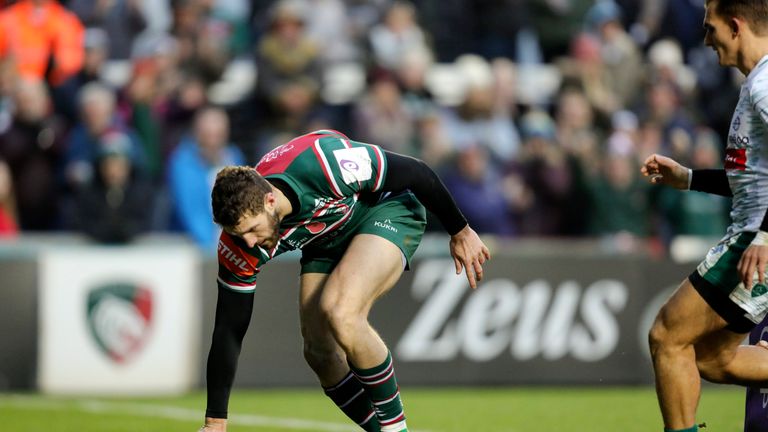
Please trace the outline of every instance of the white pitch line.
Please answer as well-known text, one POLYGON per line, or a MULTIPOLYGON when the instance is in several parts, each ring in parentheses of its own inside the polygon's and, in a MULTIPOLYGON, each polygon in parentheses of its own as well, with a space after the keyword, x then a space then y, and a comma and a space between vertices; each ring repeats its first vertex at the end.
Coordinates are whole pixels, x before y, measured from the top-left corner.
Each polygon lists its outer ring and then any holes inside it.
MULTIPOLYGON (((19 408, 57 410, 71 410, 75 409, 89 413, 102 413, 125 414, 185 421, 202 421, 202 411, 194 409, 165 405, 155 405, 125 402, 108 402, 90 399, 72 401, 49 399, 40 399, 36 397, 17 395, 0 396, 0 405, 13 406, 19 408)), ((247 414, 234 414, 229 417, 228 423, 233 425, 244 426, 275 427, 286 429, 331 432, 356 432, 360 430, 358 427, 346 424, 281 417, 275 417, 247 414)), ((429 432, 424 429, 418 432, 429 432)))
MULTIPOLYGON (((37 400, 31 397, 16 396, 0 397, 0 405, 12 406, 20 408, 56 410, 69 410, 76 409, 83 412, 99 413, 125 414, 185 421, 202 421, 202 411, 174 406, 152 405, 136 403, 119 403, 94 400, 77 400, 72 404, 65 401, 47 400, 37 400)), ((229 416, 228 424, 243 426, 279 427, 284 429, 334 432, 359 431, 359 428, 352 425, 299 419, 295 418, 274 417, 246 414, 229 416)))

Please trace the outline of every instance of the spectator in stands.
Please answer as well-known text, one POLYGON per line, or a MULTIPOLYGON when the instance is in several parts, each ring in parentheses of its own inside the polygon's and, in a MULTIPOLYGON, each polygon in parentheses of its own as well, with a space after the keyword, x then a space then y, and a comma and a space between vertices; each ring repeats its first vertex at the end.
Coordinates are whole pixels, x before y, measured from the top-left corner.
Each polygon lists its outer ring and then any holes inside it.
POLYGON ((13 191, 14 191, 12 179, 9 166, 0 158, 0 239, 5 239, 14 237, 18 235, 19 229, 16 219, 15 201, 13 191))
POLYGON ((32 81, 22 79, 16 83, 13 96, 15 111, 11 125, 4 133, 0 134, 0 159, 4 159, 10 168, 16 201, 20 228, 25 231, 53 230, 59 227, 58 206, 60 187, 57 177, 63 149, 64 122, 52 112, 52 106, 45 83, 38 80, 32 81))
POLYGON ((164 113, 162 120, 163 126, 161 133, 161 138, 163 153, 163 158, 165 161, 192 127, 196 113, 209 103, 206 91, 206 86, 202 78, 192 72, 187 71, 180 75, 178 86, 169 96, 163 105, 164 113))
POLYGON ((54 103, 57 112, 65 118, 70 125, 76 124, 78 117, 77 96, 81 88, 88 83, 102 80, 101 75, 105 64, 109 56, 109 41, 106 31, 100 28, 89 28, 85 30, 83 41, 84 45, 84 59, 83 66, 77 74, 57 88, 53 95, 56 99, 54 103))
POLYGON ((463 101, 456 107, 447 108, 443 110, 442 123, 446 130, 446 134, 453 142, 455 148, 459 151, 471 146, 479 145, 490 149, 491 164, 499 166, 514 159, 517 155, 520 145, 520 140, 516 127, 510 118, 508 109, 500 106, 496 103, 493 74, 489 64, 479 56, 467 55, 457 60, 458 65, 467 85, 467 91, 463 101))
POLYGON ((94 167, 95 174, 89 183, 82 185, 76 192, 72 209, 66 225, 70 229, 84 233, 98 242, 120 244, 129 242, 138 235, 149 230, 155 206, 155 197, 152 187, 146 182, 132 169, 131 154, 133 145, 129 137, 121 132, 108 132, 100 137, 102 142, 99 148, 94 167))
POLYGON ((68 185, 73 187, 90 182, 93 175, 93 164, 103 142, 101 138, 105 133, 115 131, 123 132, 129 136, 131 143, 131 159, 135 170, 143 171, 145 167, 145 156, 140 142, 134 131, 125 125, 125 122, 116 115, 116 96, 113 90, 98 82, 92 82, 83 87, 78 96, 78 103, 80 115, 80 123, 75 126, 68 136, 65 157, 65 174, 68 185))
POLYGON ((413 50, 424 52, 431 52, 427 42, 427 37, 424 31, 418 24, 415 7, 407 1, 395 0, 386 12, 381 23, 370 29, 369 38, 373 68, 380 68, 391 72, 397 70, 403 61, 408 51, 413 50))
POLYGON ((232 50, 231 39, 235 30, 223 17, 215 16, 213 12, 214 3, 206 0, 172 0, 171 4, 174 18, 171 33, 176 38, 180 65, 184 68, 191 70, 200 75, 209 84, 214 82, 221 78, 223 72, 232 57, 232 50))
MULTIPOLYGON (((578 229, 570 225, 580 221, 567 219, 566 215, 574 195, 573 190, 574 186, 573 161, 557 142, 555 122, 547 112, 540 110, 531 110, 520 118, 520 125, 523 141, 519 156, 513 163, 507 164, 512 168, 512 172, 520 176, 531 193, 530 201, 526 203, 525 212, 521 215, 520 226, 521 232, 527 235, 552 236, 562 235, 568 231, 578 229)), ((526 198, 524 193, 521 198, 526 198)))
POLYGON ((12 63, 22 78, 34 80, 46 80, 53 86, 58 86, 78 73, 82 67, 84 54, 83 47, 83 38, 84 28, 76 16, 54 0, 22 0, 0 11, 0 61, 12 63))
POLYGON ((574 87, 583 92, 599 117, 597 121, 607 123, 612 113, 621 109, 621 101, 618 96, 611 91, 607 70, 604 64, 600 50, 600 41, 595 35, 588 33, 580 33, 573 38, 570 57, 558 61, 557 66, 563 77, 563 88, 574 87))
POLYGON ((476 146, 461 150, 456 156, 455 169, 444 175, 444 183, 469 222, 478 233, 492 234, 507 237, 516 234, 512 216, 510 203, 506 201, 507 195, 503 192, 500 175, 489 163, 489 156, 487 148, 476 146))
MULTIPOLYGON (((695 192, 689 193, 671 188, 663 188, 659 191, 658 203, 664 222, 664 232, 666 240, 670 241, 673 235, 691 235, 711 237, 720 237, 729 223, 728 213, 730 209, 729 199, 717 195, 695 192)), ((717 136, 710 128, 699 128, 695 134, 695 139, 690 160, 692 169, 714 169, 722 166, 720 151, 721 144, 717 136)))
POLYGON ((312 116, 318 106, 322 73, 318 46, 306 35, 305 26, 307 12, 302 3, 292 0, 279 0, 270 11, 270 24, 267 32, 263 35, 257 48, 256 116, 263 118, 265 131, 260 140, 258 154, 271 150, 271 145, 282 140, 274 139, 273 135, 291 136, 307 132, 303 126, 312 116))
POLYGON ((582 19, 595 0, 531 0, 528 5, 532 23, 537 34, 543 56, 545 62, 552 62, 558 58, 567 55, 572 38, 582 30, 582 19))
POLYGON ((168 181, 172 203, 175 222, 181 230, 189 235, 201 248, 210 253, 214 252, 219 232, 217 226, 213 223, 210 196, 216 174, 222 167, 229 165, 241 165, 246 163, 240 149, 228 142, 230 124, 226 112, 221 109, 209 107, 199 111, 195 118, 193 135, 184 139, 171 155, 169 163, 168 181))
POLYGON ((694 122, 682 102, 679 88, 673 83, 666 81, 657 81, 649 84, 646 88, 645 104, 640 111, 640 117, 656 124, 661 128, 661 152, 684 163, 689 160, 693 140, 694 122))
POLYGON ((634 247, 635 239, 646 237, 650 231, 649 222, 650 208, 647 184, 640 179, 638 165, 633 153, 623 153, 617 148, 609 152, 602 162, 601 174, 591 184, 592 201, 593 205, 590 219, 592 235, 605 236, 613 238, 619 242, 614 246, 621 249, 634 247))
POLYGON ((362 142, 379 143, 389 151, 415 156, 414 139, 415 118, 407 108, 402 98, 402 94, 394 76, 384 71, 376 73, 372 78, 366 94, 355 104, 353 115, 355 134, 362 142))
POLYGON ((307 15, 306 26, 307 35, 317 46, 319 50, 319 56, 324 68, 341 63, 362 61, 362 53, 360 47, 355 39, 345 0, 306 0, 306 7, 313 12, 307 15))
POLYGON ((644 72, 641 54, 636 43, 624 28, 621 19, 621 9, 611 0, 596 2, 589 10, 586 16, 586 25, 599 36, 600 44, 600 53, 604 69, 606 84, 611 93, 615 96, 619 108, 625 108, 634 102, 640 93, 641 82, 644 72))
POLYGON ((418 118, 431 113, 436 109, 436 104, 432 95, 426 84, 426 77, 430 67, 434 64, 430 53, 426 51, 410 50, 405 55, 401 63, 398 68, 394 73, 401 90, 404 104, 406 108, 413 117, 418 118))
POLYGON ((86 27, 101 29, 107 33, 109 59, 128 59, 131 55, 133 43, 136 37, 145 29, 147 24, 145 19, 141 0, 69 0, 67 7, 75 13, 86 27))

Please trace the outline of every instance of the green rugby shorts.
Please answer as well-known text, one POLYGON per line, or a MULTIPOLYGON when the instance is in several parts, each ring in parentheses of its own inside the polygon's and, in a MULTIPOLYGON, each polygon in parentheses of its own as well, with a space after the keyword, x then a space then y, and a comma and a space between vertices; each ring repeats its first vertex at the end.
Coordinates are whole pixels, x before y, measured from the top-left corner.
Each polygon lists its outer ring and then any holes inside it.
POLYGON ((742 255, 757 234, 753 232, 747 232, 726 238, 710 249, 705 258, 689 277, 689 281, 710 306, 714 310, 729 324, 727 328, 738 333, 747 333, 755 326, 762 321, 768 311, 768 286, 759 283, 757 271, 755 272, 752 289, 747 291, 738 274, 737 265, 742 255))
POLYGON ((344 228, 345 232, 331 243, 318 247, 308 246, 302 250, 301 267, 301 273, 331 273, 343 256, 351 240, 358 234, 370 234, 378 236, 390 241, 400 249, 406 261, 406 268, 410 267, 410 262, 421 240, 426 226, 426 211, 422 204, 409 191, 385 197, 368 210, 360 222, 353 227, 344 228))

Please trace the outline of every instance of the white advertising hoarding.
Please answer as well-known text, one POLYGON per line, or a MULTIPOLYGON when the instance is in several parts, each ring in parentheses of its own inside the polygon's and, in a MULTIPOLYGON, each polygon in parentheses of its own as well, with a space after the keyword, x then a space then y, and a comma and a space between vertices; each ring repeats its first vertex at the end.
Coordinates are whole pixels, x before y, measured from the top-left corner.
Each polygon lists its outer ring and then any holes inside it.
POLYGON ((165 246, 105 247, 54 249, 43 252, 40 257, 39 338, 38 385, 43 392, 58 394, 167 394, 187 391, 197 384, 199 374, 200 326, 199 257, 192 247, 184 245, 165 246))

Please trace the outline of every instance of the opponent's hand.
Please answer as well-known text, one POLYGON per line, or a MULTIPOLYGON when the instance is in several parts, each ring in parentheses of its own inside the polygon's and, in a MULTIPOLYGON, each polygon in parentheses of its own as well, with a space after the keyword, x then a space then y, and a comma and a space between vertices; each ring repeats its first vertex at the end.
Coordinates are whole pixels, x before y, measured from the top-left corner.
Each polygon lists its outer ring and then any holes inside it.
POLYGON ((757 271, 759 284, 765 284, 765 271, 768 260, 768 246, 752 244, 745 251, 739 261, 737 267, 740 278, 747 290, 752 290, 753 276, 757 271))
POLYGON ((457 275, 461 273, 463 267, 466 272, 466 276, 472 289, 476 289, 478 281, 483 280, 483 270, 482 265, 491 258, 489 250, 479 237, 476 232, 467 225, 459 232, 451 237, 450 244, 450 252, 453 258, 457 275))
POLYGON ((688 189, 688 168, 683 166, 672 159, 658 154, 651 154, 645 161, 641 168, 641 172, 644 176, 649 177, 649 181, 654 184, 662 184, 683 190, 688 189))
POLYGON ((227 421, 226 419, 206 417, 205 420, 205 425, 197 432, 226 432, 227 421))

